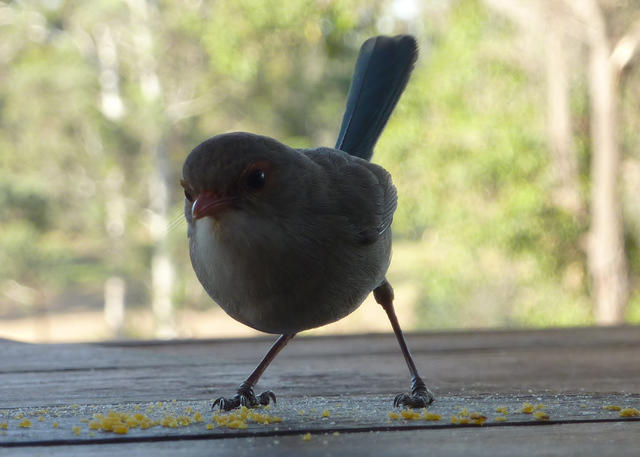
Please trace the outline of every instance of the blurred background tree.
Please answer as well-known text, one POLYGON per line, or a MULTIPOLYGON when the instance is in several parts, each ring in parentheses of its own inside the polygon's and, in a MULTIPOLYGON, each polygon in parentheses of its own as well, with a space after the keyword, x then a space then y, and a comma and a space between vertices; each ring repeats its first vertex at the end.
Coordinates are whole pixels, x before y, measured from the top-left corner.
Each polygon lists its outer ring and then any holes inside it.
MULTIPOLYGON (((635 62, 640 33, 640 1, 553 0, 452 0, 444 1, 394 0, 279 0, 197 1, 98 0, 91 2, 36 0, 28 2, 0 2, 0 336, 36 340, 229 335, 236 328, 203 293, 189 265, 179 180, 185 155, 203 139, 221 132, 244 130, 272 136, 295 147, 333 145, 359 45, 374 34, 413 33, 419 40, 422 54, 408 88, 378 145, 373 159, 391 171, 399 193, 399 208, 394 222, 395 246, 390 278, 397 287, 408 329, 640 323, 638 241, 640 231, 640 164, 638 131, 640 79, 635 62)), ((354 318, 348 331, 372 329, 367 319, 354 318)))

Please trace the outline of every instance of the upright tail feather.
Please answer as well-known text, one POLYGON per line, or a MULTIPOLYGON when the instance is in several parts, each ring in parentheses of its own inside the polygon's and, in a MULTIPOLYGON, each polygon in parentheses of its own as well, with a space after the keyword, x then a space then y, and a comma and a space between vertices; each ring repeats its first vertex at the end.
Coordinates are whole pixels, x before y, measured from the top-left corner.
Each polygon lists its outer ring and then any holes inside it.
POLYGON ((384 127, 406 86, 418 55, 417 43, 413 36, 401 35, 395 37, 379 36, 368 39, 362 46, 356 63, 338 139, 335 148, 367 160, 372 157, 374 147, 384 127))

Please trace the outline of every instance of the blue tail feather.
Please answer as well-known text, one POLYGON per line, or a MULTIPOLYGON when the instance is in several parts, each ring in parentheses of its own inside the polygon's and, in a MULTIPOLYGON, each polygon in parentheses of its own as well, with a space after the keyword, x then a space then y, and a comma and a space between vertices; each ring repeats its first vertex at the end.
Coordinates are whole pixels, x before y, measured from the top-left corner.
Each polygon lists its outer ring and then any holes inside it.
POLYGON ((405 88, 416 60, 418 52, 416 40, 412 36, 402 35, 394 37, 379 36, 368 39, 362 46, 356 63, 338 139, 335 148, 367 160, 372 157, 374 147, 392 112, 405 88))

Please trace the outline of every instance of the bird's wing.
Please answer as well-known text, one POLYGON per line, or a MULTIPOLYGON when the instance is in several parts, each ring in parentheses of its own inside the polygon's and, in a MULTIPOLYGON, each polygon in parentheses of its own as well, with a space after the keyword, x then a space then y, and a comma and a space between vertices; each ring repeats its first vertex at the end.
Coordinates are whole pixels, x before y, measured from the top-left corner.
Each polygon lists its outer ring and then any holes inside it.
POLYGON ((349 235, 358 243, 367 244, 374 242, 390 228, 397 203, 397 194, 390 175, 384 168, 356 157, 351 156, 343 152, 326 148, 320 148, 312 150, 301 151, 324 171, 322 185, 326 190, 329 203, 326 207, 326 211, 344 218, 349 235))

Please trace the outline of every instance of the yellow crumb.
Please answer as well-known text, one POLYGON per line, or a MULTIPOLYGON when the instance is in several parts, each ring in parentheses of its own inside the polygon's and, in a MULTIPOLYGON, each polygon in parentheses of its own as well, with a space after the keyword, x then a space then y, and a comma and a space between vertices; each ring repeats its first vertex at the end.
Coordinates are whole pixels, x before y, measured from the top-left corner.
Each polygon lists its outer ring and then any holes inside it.
POLYGON ((505 415, 508 414, 508 407, 504 406, 498 406, 495 411, 497 412, 505 415))
POLYGON ((442 419, 441 415, 433 413, 427 412, 426 409, 423 413, 422 417, 426 420, 431 421, 438 421, 442 419))
POLYGON ((72 429, 73 433, 77 436, 81 434, 82 428, 78 426, 73 426, 72 429))
POLYGON ((638 409, 634 408, 625 408, 620 411, 619 415, 622 417, 636 417, 640 416, 640 412, 638 409))
MULTIPOLYGON (((193 415, 166 415, 157 419, 153 419, 140 412, 120 412, 110 410, 106 413, 93 413, 93 419, 80 420, 87 423, 89 430, 96 430, 121 434, 125 434, 132 429, 139 428, 144 430, 158 426, 171 428, 186 427, 196 423, 205 423, 205 418, 201 412, 194 412, 193 408, 187 407, 184 409, 193 415)), ((233 429, 246 429, 248 421, 265 425, 282 422, 282 418, 251 410, 244 406, 231 412, 222 414, 216 413, 211 418, 212 423, 206 426, 209 431, 216 425, 233 429)), ((56 429, 59 425, 54 421, 53 425, 56 429)))
POLYGON ((399 414, 395 412, 391 411, 389 411, 388 415, 389 419, 393 420, 397 420, 401 419, 402 416, 399 414))
POLYGON ((112 428, 113 433, 120 434, 127 434, 129 430, 129 426, 125 424, 121 423, 116 425, 112 428))
POLYGON ((27 419, 23 419, 19 424, 19 426, 23 428, 27 428, 31 427, 31 421, 27 419))
POLYGON ((299 416, 300 414, 301 416, 305 415, 305 411, 303 410, 299 410, 298 414, 299 412, 299 416))
POLYGON ((176 418, 170 415, 169 416, 165 416, 162 420, 161 424, 163 427, 176 428, 178 425, 176 418))
POLYGON ((419 419, 421 414, 413 410, 402 410, 400 414, 404 419, 411 420, 419 419))
POLYGON ((176 419, 177 422, 180 426, 184 427, 190 425, 191 423, 192 422, 190 418, 186 416, 178 416, 176 419))
POLYGON ((6 430, 7 428, 8 430, 8 422, 1 422, 0 425, 0 429, 6 430))
POLYGON ((310 441, 311 439, 311 434, 309 433, 305 433, 307 434, 302 435, 302 439, 305 441, 310 441))
POLYGON ((260 413, 254 410, 250 410, 244 406, 239 409, 226 414, 221 414, 217 413, 212 416, 211 420, 219 426, 224 426, 230 428, 238 428, 243 429, 247 428, 247 421, 251 421, 260 424, 267 425, 273 423, 278 423, 282 422, 282 418, 277 416, 271 416, 265 413, 260 413))
POLYGON ((58 428, 59 427, 59 423, 56 421, 55 420, 52 424, 52 425, 54 428, 58 428))
POLYGON ((325 409, 322 414, 322 417, 327 418, 330 416, 330 413, 328 409, 325 409))
POLYGON ((611 411, 621 411, 622 409, 622 407, 617 405, 607 405, 603 406, 603 409, 611 411))
POLYGON ((236 420, 229 422, 227 425, 228 428, 235 429, 246 429, 247 427, 247 423, 242 421, 243 420, 236 420))
POLYGON ((21 413, 17 413, 14 417, 14 419, 21 419, 25 416, 21 413))
POLYGON ((503 416, 497 416, 495 419, 495 421, 499 422, 503 422, 507 421, 507 418, 503 416))
POLYGON ((452 415, 451 418, 451 423, 454 424, 468 424, 470 423, 470 419, 467 417, 462 417, 454 415, 452 415))
POLYGON ((546 412, 542 411, 537 411, 533 413, 533 415, 537 420, 546 421, 550 420, 550 417, 546 412))
POLYGON ((542 410, 546 409, 546 405, 541 403, 540 403, 535 406, 536 411, 537 410, 542 410))
POLYGON ((336 431, 331 435, 335 436, 339 436, 340 434, 340 432, 336 431))
POLYGON ((481 413, 475 412, 471 412, 469 416, 475 425, 483 425, 483 423, 487 420, 486 416, 482 415, 481 413))
POLYGON ((530 414, 532 413, 534 409, 534 405, 530 403, 526 402, 522 405, 521 413, 530 414))
POLYGON ((462 408, 457 415, 451 415, 451 424, 469 424, 482 425, 488 419, 484 415, 478 412, 471 412, 466 408, 462 408))
POLYGON ((44 416, 39 416, 38 419, 40 422, 46 421, 45 420, 44 416))

